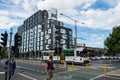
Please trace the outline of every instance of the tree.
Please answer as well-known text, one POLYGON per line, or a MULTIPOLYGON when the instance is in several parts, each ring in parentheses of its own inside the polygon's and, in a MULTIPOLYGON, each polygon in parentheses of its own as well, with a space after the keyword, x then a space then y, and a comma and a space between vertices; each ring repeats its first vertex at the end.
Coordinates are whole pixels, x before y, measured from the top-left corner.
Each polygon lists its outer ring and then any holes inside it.
POLYGON ((105 48, 105 54, 107 55, 111 55, 116 56, 114 55, 120 54, 120 26, 115 26, 117 27, 114 27, 111 34, 109 34, 109 35, 104 42, 105 48))
POLYGON ((8 56, 8 52, 7 48, 4 48, 1 52, 1 58, 4 58, 8 56))

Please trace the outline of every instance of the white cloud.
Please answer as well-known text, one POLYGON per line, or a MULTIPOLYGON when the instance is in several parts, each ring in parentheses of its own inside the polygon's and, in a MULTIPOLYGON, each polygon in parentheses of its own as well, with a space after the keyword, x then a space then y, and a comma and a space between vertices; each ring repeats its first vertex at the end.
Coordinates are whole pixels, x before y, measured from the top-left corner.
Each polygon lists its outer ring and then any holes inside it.
POLYGON ((11 0, 11 2, 12 2, 16 5, 20 4, 22 1, 23 0, 11 0))
MULTIPOLYGON (((15 16, 19 18, 23 18, 21 20, 23 20, 30 16, 31 15, 39 9, 51 9, 49 8, 53 7, 57 9, 58 9, 58 14, 63 13, 73 18, 74 19, 78 20, 85 23, 86 24, 82 25, 79 23, 76 24, 85 27, 95 28, 106 29, 113 29, 111 28, 119 24, 120 26, 119 20, 120 22, 120 13, 119 8, 120 10, 120 5, 119 0, 115 0, 119 2, 114 2, 115 3, 112 5, 111 3, 114 1, 110 0, 110 1, 105 0, 105 2, 114 7, 107 10, 101 10, 99 9, 95 10, 90 8, 90 6, 94 4, 97 1, 95 0, 75 0, 77 1, 71 0, 63 0, 65 1, 59 0, 10 0, 9 2, 10 4, 10 1, 15 5, 9 4, 12 5, 9 10, 1 10, 0 12, 0 16, 5 16, 10 20, 15 20, 10 17, 11 16, 15 16), (84 10, 85 9, 87 10, 84 10)), ((73 24, 74 26, 74 22, 66 18, 59 15, 58 16, 58 20, 62 21, 69 24, 73 24)), ((3 20, 0 24, 0 25, 5 26, 7 22, 8 21, 3 20)), ((8 4, 6 1, 7 5, 5 6, 8 6, 8 4)), ((22 21, 19 23, 24 22, 22 21)), ((19 20, 21 19, 16 19, 19 20)))
POLYGON ((118 5, 114 8, 109 9, 105 11, 106 10, 98 10, 100 9, 95 10, 91 9, 86 11, 82 11, 79 13, 83 14, 81 15, 85 17, 85 19, 83 19, 85 22, 87 27, 96 28, 107 29, 111 29, 118 24, 120 25, 119 21, 120 19, 120 14, 119 16, 120 12, 119 10, 120 8, 120 3, 118 3, 118 5))

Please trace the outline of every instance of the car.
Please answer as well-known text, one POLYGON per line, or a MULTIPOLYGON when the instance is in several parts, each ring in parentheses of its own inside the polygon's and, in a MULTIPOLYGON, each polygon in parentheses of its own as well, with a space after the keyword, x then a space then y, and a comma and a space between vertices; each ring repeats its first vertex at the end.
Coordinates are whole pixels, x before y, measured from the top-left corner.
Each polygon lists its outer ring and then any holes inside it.
POLYGON ((108 57, 104 56, 101 56, 101 59, 106 59, 108 57))

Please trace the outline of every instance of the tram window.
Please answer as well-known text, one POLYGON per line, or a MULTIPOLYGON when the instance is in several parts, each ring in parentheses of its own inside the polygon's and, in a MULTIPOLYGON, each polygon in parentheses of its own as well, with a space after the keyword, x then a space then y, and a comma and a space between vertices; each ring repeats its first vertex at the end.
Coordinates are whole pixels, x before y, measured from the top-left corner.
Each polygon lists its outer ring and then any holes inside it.
POLYGON ((58 56, 57 55, 54 51, 54 56, 58 56))
POLYGON ((57 56, 57 53, 54 52, 54 55, 57 56))
POLYGON ((70 56, 74 56, 74 53, 70 53, 70 56))
POLYGON ((77 56, 80 56, 80 52, 78 51, 76 52, 77 56))
POLYGON ((79 54, 80 57, 83 57, 83 53, 82 50, 79 54))
POLYGON ((49 55, 49 53, 45 53, 47 54, 48 57, 49 55))
POLYGON ((44 56, 46 56, 46 53, 44 51, 44 56))
POLYGON ((69 53, 65 53, 66 56, 69 56, 69 53))

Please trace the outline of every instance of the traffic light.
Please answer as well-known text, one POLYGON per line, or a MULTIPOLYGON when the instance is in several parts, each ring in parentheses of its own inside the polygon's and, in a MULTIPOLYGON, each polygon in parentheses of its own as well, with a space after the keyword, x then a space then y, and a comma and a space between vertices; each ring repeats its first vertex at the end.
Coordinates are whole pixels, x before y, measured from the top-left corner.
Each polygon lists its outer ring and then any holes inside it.
POLYGON ((17 34, 19 33, 16 33, 14 37, 14 45, 16 48, 21 45, 21 43, 22 37, 17 34))
POLYGON ((2 52, 2 47, 0 45, 0 56, 2 52))
POLYGON ((7 43, 8 35, 7 31, 4 31, 6 32, 1 34, 2 38, 0 39, 4 42, 1 42, 2 46, 5 47, 6 47, 7 43))
POLYGON ((58 52, 57 47, 55 47, 55 54, 59 53, 58 52))
POLYGON ((59 54, 63 53, 62 52, 62 48, 60 46, 59 48, 59 54))
POLYGON ((84 55, 85 54, 87 54, 87 49, 85 47, 83 50, 84 55))
POLYGON ((62 51, 62 48, 60 47, 55 47, 55 54, 59 54, 60 55, 62 51))

